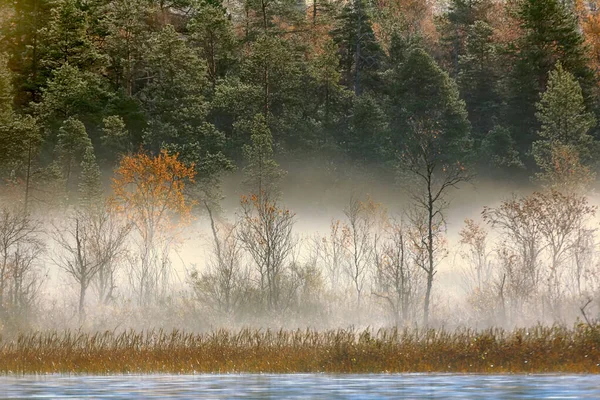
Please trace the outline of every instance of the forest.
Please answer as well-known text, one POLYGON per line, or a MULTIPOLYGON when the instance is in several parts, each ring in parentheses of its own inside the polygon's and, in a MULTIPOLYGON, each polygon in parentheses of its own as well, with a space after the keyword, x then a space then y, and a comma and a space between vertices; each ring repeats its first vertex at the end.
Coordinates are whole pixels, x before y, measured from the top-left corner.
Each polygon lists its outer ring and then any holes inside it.
MULTIPOLYGON (((593 0, 4 0, 0 4, 0 333, 39 328, 185 327, 197 331, 222 326, 320 327, 357 326, 434 327, 438 326, 503 327, 583 321, 592 326, 600 313, 600 263, 594 190, 600 150, 600 11, 593 0), (345 203, 324 219, 322 232, 300 229, 291 189, 301 179, 306 187, 323 175, 350 188, 358 179, 389 188, 393 194, 383 201, 363 186, 340 194, 345 203), (448 225, 457 194, 483 184, 509 188, 461 219, 461 226, 448 225), (438 272, 449 264, 454 287, 441 286, 438 272)), ((322 189, 314 186, 303 193, 308 199, 322 189)))

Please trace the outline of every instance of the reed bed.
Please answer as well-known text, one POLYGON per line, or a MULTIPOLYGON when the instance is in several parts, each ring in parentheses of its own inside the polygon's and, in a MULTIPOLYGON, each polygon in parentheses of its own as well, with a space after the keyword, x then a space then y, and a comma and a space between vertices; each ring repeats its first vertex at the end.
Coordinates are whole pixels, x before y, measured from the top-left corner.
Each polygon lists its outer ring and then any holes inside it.
POLYGON ((306 373, 310 372, 349 373, 453 372, 460 373, 600 373, 600 326, 579 325, 572 328, 559 326, 518 329, 510 332, 499 329, 476 331, 467 329, 454 331, 434 330, 367 329, 363 331, 347 330, 316 331, 312 330, 281 331, 244 329, 237 331, 220 330, 209 333, 194 334, 176 330, 168 332, 162 330, 88 333, 75 331, 26 333, 12 339, 0 338, 0 374, 82 373, 87 374, 169 373, 306 373))

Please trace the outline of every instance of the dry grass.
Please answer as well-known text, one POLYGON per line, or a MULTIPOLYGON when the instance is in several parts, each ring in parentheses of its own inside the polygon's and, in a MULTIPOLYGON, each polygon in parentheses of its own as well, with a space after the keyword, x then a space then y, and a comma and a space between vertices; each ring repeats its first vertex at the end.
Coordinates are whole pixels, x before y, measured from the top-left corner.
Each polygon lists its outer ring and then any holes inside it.
POLYGON ((579 325, 573 328, 557 326, 515 330, 511 332, 495 329, 478 332, 467 330, 448 332, 442 330, 412 331, 395 329, 357 332, 350 330, 323 331, 265 331, 243 330, 235 332, 221 330, 207 334, 191 334, 178 331, 169 332, 160 331, 112 333, 52 332, 23 334, 12 340, 0 339, 0 374, 59 373, 111 374, 120 373, 224 373, 228 372, 271 373, 316 372, 347 373, 416 372, 529 373, 565 372, 576 373, 600 373, 600 326, 592 327, 579 325))

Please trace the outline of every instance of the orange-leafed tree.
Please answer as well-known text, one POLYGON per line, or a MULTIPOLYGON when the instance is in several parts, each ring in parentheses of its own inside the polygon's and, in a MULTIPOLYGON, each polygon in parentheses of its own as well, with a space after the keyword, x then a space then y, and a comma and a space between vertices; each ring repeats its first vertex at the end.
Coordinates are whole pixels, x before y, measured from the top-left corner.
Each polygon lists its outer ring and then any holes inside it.
POLYGON ((576 0, 575 5, 579 23, 586 43, 588 47, 589 65, 592 70, 597 73, 600 72, 600 13, 597 1, 593 0, 576 0))
POLYGON ((186 198, 185 191, 186 184, 194 182, 195 170, 193 165, 187 166, 179 160, 177 154, 168 154, 164 149, 156 156, 142 152, 123 157, 113 179, 113 203, 116 208, 130 219, 139 235, 136 242, 137 251, 131 259, 130 280, 140 304, 146 304, 153 298, 159 298, 166 293, 169 275, 169 250, 177 239, 178 228, 189 222, 193 201, 186 198))

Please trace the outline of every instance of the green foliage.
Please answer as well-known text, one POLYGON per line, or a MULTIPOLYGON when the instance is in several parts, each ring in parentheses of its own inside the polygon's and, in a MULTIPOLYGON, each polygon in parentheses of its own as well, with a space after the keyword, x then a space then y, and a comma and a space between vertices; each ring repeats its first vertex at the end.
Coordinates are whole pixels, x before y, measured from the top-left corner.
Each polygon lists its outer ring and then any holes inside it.
POLYGON ((237 42, 232 22, 228 16, 225 8, 220 4, 202 3, 195 7, 194 13, 187 26, 191 40, 198 49, 202 59, 206 60, 208 77, 214 88, 219 78, 223 78, 228 70, 235 61, 237 42))
POLYGON ((5 55, 0 53, 0 115, 6 115, 12 113, 13 107, 13 97, 12 76, 11 72, 8 68, 7 63, 8 61, 5 55))
POLYGON ((515 169, 515 168, 522 169, 524 166, 519 157, 519 153, 516 147, 516 143, 512 137, 509 129, 501 126, 494 126, 487 134, 481 145, 482 154, 481 163, 486 164, 490 167, 490 161, 492 169, 496 168, 515 169))
POLYGON ((251 140, 251 145, 244 145, 244 156, 247 164, 244 168, 244 184, 252 194, 259 196, 265 196, 272 201, 276 200, 280 193, 279 185, 284 173, 280 168, 278 163, 273 158, 273 149, 272 136, 263 115, 257 114, 253 120, 250 128, 251 140))
POLYGON ((442 44, 447 50, 448 63, 451 65, 450 69, 452 76, 456 76, 460 71, 460 62, 461 58, 469 53, 468 45, 469 37, 473 34, 470 32, 475 24, 482 23, 487 24, 487 15, 492 5, 492 1, 488 0, 450 0, 448 7, 448 12, 440 18, 440 31, 442 35, 442 44))
POLYGON ((13 173, 22 166, 29 151, 37 150, 41 139, 39 133, 39 128, 34 118, 30 116, 21 116, 15 113, 13 109, 13 98, 12 75, 7 65, 7 58, 0 53, 0 166, 4 167, 8 166, 13 173))
POLYGON ((129 133, 126 127, 124 120, 118 116, 109 116, 103 119, 103 126, 102 130, 103 134, 101 138, 103 144, 110 149, 122 154, 129 152, 132 150, 131 142, 129 137, 129 133))
POLYGON ((538 122, 535 117, 535 107, 539 93, 545 91, 548 74, 558 61, 578 79, 584 89, 584 93, 591 93, 595 78, 587 65, 587 56, 585 52, 584 39, 579 29, 576 17, 565 3, 559 0, 519 0, 518 17, 522 34, 515 46, 511 49, 515 60, 508 82, 506 125, 510 126, 522 156, 528 152, 535 137, 535 133, 538 128, 538 122))
POLYGON ((109 62, 108 69, 110 80, 114 86, 122 88, 129 97, 137 92, 139 84, 137 80, 140 76, 144 47, 146 41, 151 32, 151 27, 147 24, 150 14, 148 2, 141 0, 115 0, 107 3, 101 12, 106 16, 101 21, 106 38, 105 52, 109 62))
MULTIPOLYGON (((55 162, 59 131, 67 119, 83 122, 101 166, 112 165, 121 155, 141 148, 155 153, 165 148, 196 166, 203 180, 201 195, 216 199, 221 195, 207 195, 209 187, 218 187, 219 176, 244 160, 244 145, 252 145, 251 132, 257 130, 255 116, 261 113, 271 136, 271 146, 289 161, 308 158, 348 159, 388 170, 419 130, 442 132, 439 149, 447 159, 477 159, 480 172, 502 171, 531 176, 535 171, 534 156, 548 159, 551 150, 536 141, 536 131, 545 132, 544 122, 536 117, 539 94, 546 91, 547 75, 558 61, 578 80, 586 110, 595 110, 596 81, 588 65, 588 53, 571 6, 559 0, 519 0, 502 5, 488 0, 453 0, 433 17, 429 6, 418 2, 396 3, 353 0, 344 4, 317 0, 306 9, 291 0, 247 0, 231 3, 218 0, 182 0, 163 2, 140 0, 23 0, 3 3, 0 21, 0 44, 7 55, 0 62, 0 128, 3 165, 19 175, 30 149, 34 164, 44 168, 55 162), (463 137, 472 125, 472 141, 463 137)), ((562 153, 578 158, 592 173, 591 154, 564 148, 562 153)), ((581 104, 577 102, 544 111, 548 118, 556 117, 581 104)), ((73 165, 78 170, 83 152, 73 165)))
POLYGON ((40 62, 47 72, 46 75, 66 64, 70 65, 84 71, 97 68, 101 57, 96 51, 88 34, 90 17, 83 8, 83 2, 76 0, 54 0, 51 4, 50 15, 48 26, 40 31, 40 36, 43 40, 42 56, 40 62))
POLYGON ((536 116, 542 125, 537 134, 546 141, 576 145, 581 155, 587 154, 589 159, 589 152, 591 148, 592 138, 588 133, 596 124, 596 120, 593 114, 587 111, 580 85, 572 74, 564 69, 559 62, 554 70, 550 72, 546 91, 542 94, 541 99, 536 105, 537 111, 536 116))
POLYGON ((468 27, 464 55, 459 56, 459 66, 458 81, 462 96, 466 103, 475 138, 481 140, 492 129, 494 120, 501 105, 501 100, 499 84, 501 73, 498 66, 499 60, 498 51, 493 39, 493 28, 484 21, 477 21, 468 27))
POLYGON ((67 188, 69 188, 71 182, 72 176, 77 164, 81 161, 88 148, 92 147, 91 141, 84 125, 80 120, 70 117, 64 121, 59 130, 57 138, 56 152, 59 160, 62 166, 63 175, 66 181, 67 188))
POLYGON ((52 72, 51 78, 42 92, 41 103, 36 103, 34 107, 41 121, 45 126, 48 132, 54 134, 62 122, 69 117, 76 117, 86 122, 96 123, 101 121, 103 113, 111 99, 112 95, 107 89, 100 77, 92 73, 84 72, 69 64, 65 64, 52 72))
POLYGON ((537 111, 536 116, 542 126, 538 133, 540 140, 533 143, 532 153, 537 164, 542 172, 537 175, 539 179, 554 185, 559 185, 584 183, 589 172, 586 167, 590 162, 595 160, 597 146, 589 132, 596 124, 596 120, 593 114, 587 111, 580 85, 572 74, 565 70, 559 62, 555 70, 550 72, 546 91, 542 94, 541 99, 536 105, 537 111))
POLYGON ((81 173, 78 187, 79 193, 79 205, 85 209, 94 209, 98 207, 102 204, 103 196, 101 177, 101 172, 96 160, 93 147, 88 146, 85 151, 81 165, 81 173))
POLYGON ((376 72, 382 63, 384 54, 375 36, 372 25, 370 14, 370 3, 364 0, 353 0, 345 5, 338 18, 338 25, 330 34, 340 49, 340 65, 345 85, 351 87, 356 95, 360 95, 365 89, 373 88, 378 80, 376 72))
POLYGON ((368 95, 363 95, 354 98, 347 131, 341 139, 342 143, 354 160, 370 163, 376 161, 381 150, 386 151, 386 148, 381 149, 387 130, 387 122, 386 117, 381 107, 374 98, 368 95))
POLYGON ((399 66, 390 77, 393 81, 389 82, 392 114, 391 138, 392 148, 419 146, 420 141, 414 141, 415 136, 419 136, 422 129, 438 132, 434 137, 435 151, 443 163, 453 162, 468 155, 470 147, 470 126, 464 101, 460 99, 457 84, 436 63, 434 59, 421 49, 415 49, 409 55, 405 63, 399 66))

